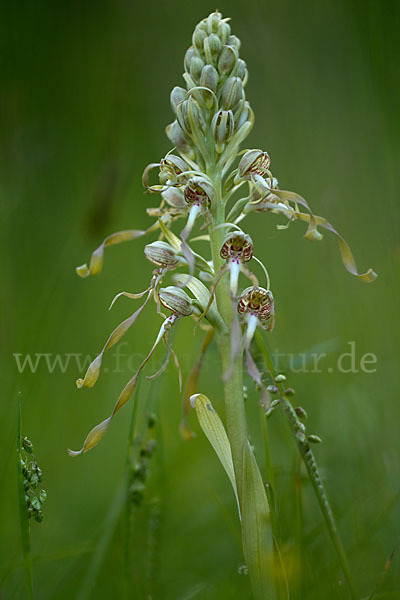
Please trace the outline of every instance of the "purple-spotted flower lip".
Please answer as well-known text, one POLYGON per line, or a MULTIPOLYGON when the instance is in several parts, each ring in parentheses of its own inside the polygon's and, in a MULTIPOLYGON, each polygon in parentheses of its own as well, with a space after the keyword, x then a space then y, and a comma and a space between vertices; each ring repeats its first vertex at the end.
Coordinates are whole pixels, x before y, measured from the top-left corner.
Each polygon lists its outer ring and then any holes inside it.
POLYGON ((205 207, 210 207, 212 201, 213 195, 213 188, 210 182, 209 182, 204 178, 195 176, 190 179, 187 183, 184 189, 184 197, 187 204, 192 205, 197 205, 205 207))
MULTIPOLYGON (((262 326, 266 326, 268 321, 273 320, 274 314, 274 300, 271 291, 261 287, 249 287, 243 291, 238 301, 238 313, 243 316, 248 315, 257 317, 257 318, 262 326)), ((271 331, 271 326, 267 328, 271 331)), ((271 323, 271 324, 273 328, 273 323, 271 323)))
POLYGON ((249 261, 253 256, 254 248, 252 240, 250 236, 241 232, 232 232, 226 236, 220 251, 220 256, 227 261, 233 261, 239 263, 244 263, 249 261))

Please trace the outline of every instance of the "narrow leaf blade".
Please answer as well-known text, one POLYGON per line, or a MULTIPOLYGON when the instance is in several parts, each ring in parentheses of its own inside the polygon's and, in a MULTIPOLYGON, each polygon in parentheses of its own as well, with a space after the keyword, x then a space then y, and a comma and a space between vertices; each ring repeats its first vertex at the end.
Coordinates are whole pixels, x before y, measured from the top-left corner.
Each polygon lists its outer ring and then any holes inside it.
POLYGON ((272 600, 274 596, 272 567, 273 545, 273 538, 269 518, 269 506, 264 486, 255 458, 248 444, 245 442, 243 454, 243 485, 241 497, 242 509, 242 536, 245 559, 249 569, 253 589, 253 593, 256 600, 272 600))
POLYGON ((236 498, 238 498, 230 443, 223 424, 218 414, 213 407, 209 399, 204 394, 195 394, 191 396, 191 404, 195 409, 199 423, 204 433, 215 451, 231 482, 236 498))

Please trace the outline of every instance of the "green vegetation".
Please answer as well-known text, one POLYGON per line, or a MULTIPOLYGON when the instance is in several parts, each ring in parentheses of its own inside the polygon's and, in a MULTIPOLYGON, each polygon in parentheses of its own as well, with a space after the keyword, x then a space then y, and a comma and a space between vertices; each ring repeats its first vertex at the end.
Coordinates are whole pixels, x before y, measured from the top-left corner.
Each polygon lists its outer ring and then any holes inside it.
MULTIPOLYGON (((2 326, 2 464, 0 587, 3 598, 24 598, 29 561, 26 533, 22 552, 15 462, 18 392, 22 391, 23 434, 33 440, 48 494, 43 523, 31 521, 30 536, 34 598, 108 597, 180 599, 251 598, 249 579, 244 563, 236 501, 228 478, 200 427, 194 411, 185 406, 187 424, 182 437, 182 398, 173 367, 154 383, 143 377, 131 404, 123 408, 96 449, 72 461, 65 448, 78 448, 86 432, 104 417, 153 344, 161 322, 149 305, 121 342, 104 355, 101 378, 93 390, 77 390, 73 381, 82 376, 107 336, 128 314, 130 300, 122 299, 108 312, 110 301, 121 290, 138 291, 147 287, 153 267, 144 260, 142 239, 108 249, 101 276, 82 281, 72 272, 108 233, 131 227, 142 231, 153 223, 144 210, 157 204, 142 191, 140 177, 145 166, 171 149, 160 133, 172 117, 166 95, 179 78, 182 51, 190 44, 190 32, 206 10, 174 4, 154 7, 106 4, 68 9, 43 3, 29 7, 8 6, 3 24, 3 99, 6 117, 1 124, 2 274, 3 321, 2 326)), ((399 320, 397 314, 399 255, 395 171, 399 156, 398 93, 394 75, 400 49, 395 35, 400 9, 394 4, 343 2, 298 5, 288 0, 275 6, 235 3, 224 8, 243 44, 241 54, 251 71, 246 91, 256 115, 256 125, 245 144, 268 149, 281 189, 296 189, 349 240, 359 267, 373 266, 380 278, 367 287, 343 271, 332 235, 314 244, 301 240, 304 224, 295 222, 282 232, 275 228, 286 220, 276 215, 251 213, 246 220, 258 256, 268 267, 276 303, 275 331, 262 334, 263 344, 252 344, 259 370, 286 374, 286 382, 267 380, 273 398, 300 405, 307 414, 307 444, 321 440, 313 449, 336 520, 359 599, 400 598, 400 556, 395 550, 400 533, 397 374, 399 320)), ((271 506, 271 524, 276 540, 276 596, 286 598, 286 582, 292 599, 349 598, 345 579, 310 480, 301 461, 282 402, 276 402, 265 420, 259 406, 260 391, 245 372, 247 428, 271 506)), ((216 343, 210 340, 197 387, 225 422, 224 395, 216 343)), ((186 380, 198 358, 202 341, 199 328, 194 338, 192 319, 182 319, 172 340, 186 380)), ((164 359, 159 350, 149 362, 147 375, 158 371, 164 359)), ((250 451, 245 459, 247 482, 256 481, 250 451)), ((203 240, 193 249, 204 254, 203 240)))

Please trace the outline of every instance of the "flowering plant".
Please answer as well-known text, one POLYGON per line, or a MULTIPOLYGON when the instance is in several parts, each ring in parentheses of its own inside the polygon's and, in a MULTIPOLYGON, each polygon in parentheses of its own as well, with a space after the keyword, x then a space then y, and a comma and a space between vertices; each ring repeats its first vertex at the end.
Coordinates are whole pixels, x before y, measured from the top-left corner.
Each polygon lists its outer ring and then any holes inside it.
MULTIPOLYGON (((372 281, 377 276, 371 269, 359 275, 349 245, 327 220, 313 213, 306 200, 296 193, 282 190, 272 172, 269 154, 261 149, 239 149, 254 125, 254 114, 244 92, 248 76, 246 63, 239 57, 240 41, 232 32, 228 21, 217 10, 197 25, 184 60, 184 87, 174 86, 170 97, 175 119, 165 130, 173 148, 160 161, 147 166, 143 174, 143 183, 149 194, 158 194, 161 200, 157 207, 147 209, 148 215, 155 219, 147 230, 125 230, 109 236, 93 253, 89 264, 77 268, 78 276, 87 277, 101 272, 105 247, 154 233, 159 238, 145 246, 144 255, 154 266, 148 287, 140 293, 120 292, 113 301, 122 295, 132 299, 144 298, 143 304, 112 332, 98 356, 91 363, 84 377, 77 381, 77 387, 93 387, 99 377, 103 354, 118 342, 152 300, 163 321, 158 334, 148 354, 121 392, 110 415, 90 431, 79 451, 68 451, 72 457, 83 454, 98 444, 105 434, 114 416, 127 402, 136 388, 140 374, 162 341, 166 349, 166 359, 159 371, 147 377, 152 379, 164 372, 172 356, 181 378, 178 359, 171 345, 170 332, 182 318, 190 317, 206 331, 200 358, 189 377, 185 390, 195 410, 202 428, 215 450, 231 481, 237 501, 241 522, 244 554, 256 599, 273 597, 273 576, 271 564, 284 571, 274 540, 273 519, 269 519, 271 508, 253 450, 249 445, 243 391, 243 361, 248 373, 260 391, 260 402, 267 416, 281 403, 287 414, 313 484, 352 594, 356 598, 350 573, 310 445, 320 439, 306 433, 303 409, 293 406, 283 375, 276 372, 258 330, 272 331, 275 323, 275 302, 267 269, 256 256, 251 236, 242 228, 245 218, 252 212, 281 216, 287 221, 277 229, 285 229, 294 221, 304 221, 307 226, 305 239, 318 242, 323 238, 319 227, 336 235, 344 267, 363 282, 372 281), (225 400, 226 430, 209 399, 198 391, 198 379, 203 355, 214 338, 220 349, 225 400), (261 372, 253 353, 255 336, 264 356, 266 373, 261 372), (208 243, 209 253, 202 255, 193 249, 197 240, 208 243), (174 232, 175 223, 185 220, 184 226, 174 232), (197 225, 203 233, 192 235, 197 225)), ((187 437, 191 435, 184 417, 180 431, 187 437)))

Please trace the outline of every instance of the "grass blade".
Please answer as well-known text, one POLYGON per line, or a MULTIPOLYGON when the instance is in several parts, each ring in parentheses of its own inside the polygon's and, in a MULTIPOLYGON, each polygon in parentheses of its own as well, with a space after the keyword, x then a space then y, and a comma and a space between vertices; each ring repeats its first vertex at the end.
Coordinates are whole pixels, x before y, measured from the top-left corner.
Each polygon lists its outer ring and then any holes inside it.
POLYGON ((26 593, 28 600, 33 599, 33 587, 32 566, 30 540, 30 528, 29 521, 25 499, 25 495, 21 462, 22 458, 21 453, 21 394, 19 393, 18 398, 16 448, 18 487, 18 496, 20 523, 21 538, 23 555, 25 581, 26 593))

